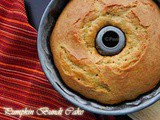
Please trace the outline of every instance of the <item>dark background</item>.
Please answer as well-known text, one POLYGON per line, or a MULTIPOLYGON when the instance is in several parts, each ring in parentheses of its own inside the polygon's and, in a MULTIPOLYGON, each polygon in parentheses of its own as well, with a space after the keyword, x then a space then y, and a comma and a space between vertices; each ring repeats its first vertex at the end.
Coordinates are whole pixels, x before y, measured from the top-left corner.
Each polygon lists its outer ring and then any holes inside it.
MULTIPOLYGON (((25 5, 28 18, 29 23, 38 30, 38 27, 43 13, 46 7, 50 1, 51 0, 25 0, 25 5)), ((117 119, 118 120, 132 120, 127 116, 120 116, 116 117, 117 119)))
POLYGON ((28 17, 29 23, 34 27, 35 27, 37 30, 40 22, 40 20, 44 11, 46 7, 50 1, 51 0, 23 0, 25 1, 25 5, 28 17))

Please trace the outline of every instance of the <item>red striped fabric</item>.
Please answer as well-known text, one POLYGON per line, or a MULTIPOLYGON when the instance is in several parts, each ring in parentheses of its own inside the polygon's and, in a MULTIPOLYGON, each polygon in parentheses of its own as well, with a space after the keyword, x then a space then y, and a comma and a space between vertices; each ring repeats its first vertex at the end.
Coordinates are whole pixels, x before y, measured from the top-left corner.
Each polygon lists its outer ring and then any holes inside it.
POLYGON ((45 77, 44 73, 43 73, 38 59, 36 46, 37 32, 33 27, 29 25, 25 11, 23 0, 0 0, 0 120, 10 120, 12 119, 17 120, 21 119, 28 120, 79 120, 84 119, 82 120, 109 119, 114 120, 114 117, 109 117, 97 116, 91 113, 85 112, 83 116, 65 116, 67 115, 59 116, 40 116, 36 115, 32 116, 25 116, 20 118, 19 116, 6 116, 4 113, 4 107, 10 107, 16 110, 16 109, 20 110, 26 108, 35 110, 41 107, 48 107, 51 109, 57 109, 61 108, 65 109, 69 107, 76 107, 69 103, 57 93, 45 77))

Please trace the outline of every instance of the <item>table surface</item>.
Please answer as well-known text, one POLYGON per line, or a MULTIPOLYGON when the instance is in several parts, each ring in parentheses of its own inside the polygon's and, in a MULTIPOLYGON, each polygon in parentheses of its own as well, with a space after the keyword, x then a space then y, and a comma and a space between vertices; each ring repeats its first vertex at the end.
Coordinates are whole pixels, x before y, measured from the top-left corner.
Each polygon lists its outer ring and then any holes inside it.
POLYGON ((41 18, 46 7, 50 1, 51 0, 25 0, 25 5, 27 13, 28 19, 30 24, 38 30, 38 28, 41 18))

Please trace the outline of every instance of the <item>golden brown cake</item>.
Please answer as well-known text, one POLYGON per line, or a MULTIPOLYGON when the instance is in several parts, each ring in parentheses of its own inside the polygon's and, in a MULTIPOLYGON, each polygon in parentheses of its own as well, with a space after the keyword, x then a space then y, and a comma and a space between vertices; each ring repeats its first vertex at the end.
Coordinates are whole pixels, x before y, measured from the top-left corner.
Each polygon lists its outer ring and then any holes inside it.
POLYGON ((56 67, 57 67, 62 78, 66 84, 68 86, 79 93, 87 98, 95 100, 101 103, 108 104, 114 104, 119 103, 126 100, 132 100, 144 93, 151 90, 159 83, 160 79, 160 11, 156 4, 150 0, 71 0, 62 13, 57 22, 52 34, 50 43, 53 56, 56 67), (95 39, 97 34, 99 30, 108 25, 116 26, 121 29, 125 33, 126 37, 126 45, 124 49, 118 54, 113 56, 103 56, 98 53, 95 44, 95 39))

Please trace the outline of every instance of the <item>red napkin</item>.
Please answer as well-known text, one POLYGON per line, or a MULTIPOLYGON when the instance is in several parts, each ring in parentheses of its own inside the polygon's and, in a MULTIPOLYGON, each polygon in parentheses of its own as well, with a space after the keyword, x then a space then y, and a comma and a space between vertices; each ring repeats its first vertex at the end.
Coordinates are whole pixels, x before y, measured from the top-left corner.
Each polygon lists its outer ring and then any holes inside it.
POLYGON ((59 120, 92 120, 96 119, 100 120, 103 119, 107 119, 114 120, 114 117, 109 117, 99 116, 86 112, 81 116, 68 116, 64 114, 61 116, 49 116, 47 115, 39 116, 36 114, 28 116, 24 116, 20 117, 15 115, 8 116, 5 113, 5 108, 11 108, 14 110, 21 110, 26 108, 31 110, 35 110, 35 111, 39 108, 43 107, 47 107, 52 110, 57 110, 61 108, 65 110, 70 107, 77 108, 67 101, 57 93, 48 81, 42 71, 38 58, 36 45, 37 35, 37 31, 30 25, 29 25, 25 11, 24 2, 23 0, 0 0, 0 120, 22 119, 29 120, 33 119, 34 120, 46 120, 50 119, 59 120))

